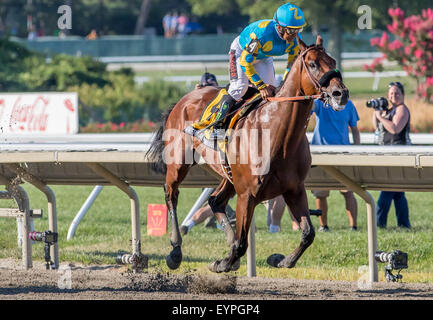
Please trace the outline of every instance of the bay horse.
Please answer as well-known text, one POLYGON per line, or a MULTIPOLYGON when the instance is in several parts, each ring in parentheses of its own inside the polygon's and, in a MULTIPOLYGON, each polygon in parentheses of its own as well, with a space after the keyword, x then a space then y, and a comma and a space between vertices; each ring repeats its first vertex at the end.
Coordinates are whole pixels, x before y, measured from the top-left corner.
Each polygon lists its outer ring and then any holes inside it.
POLYGON ((181 238, 177 216, 177 204, 180 185, 193 165, 197 163, 196 156, 205 161, 210 170, 221 178, 221 182, 209 199, 209 204, 218 221, 223 225, 230 248, 228 256, 209 265, 209 269, 214 272, 228 272, 239 268, 241 258, 245 253, 248 245, 247 238, 255 207, 263 201, 282 195, 302 230, 301 241, 298 247, 288 256, 278 255, 270 255, 267 262, 276 267, 293 268, 304 251, 313 243, 315 232, 310 217, 304 181, 311 165, 311 156, 306 131, 313 104, 313 97, 319 95, 324 99, 336 110, 342 110, 348 101, 349 93, 336 67, 336 61, 325 52, 322 39, 319 34, 314 45, 308 46, 298 37, 300 52, 273 102, 265 101, 243 118, 238 121, 233 132, 245 132, 251 137, 254 131, 258 147, 242 140, 242 134, 228 144, 227 156, 231 171, 231 178, 220 163, 211 159, 218 159, 218 152, 206 147, 197 139, 185 134, 183 130, 187 125, 199 119, 205 107, 218 92, 219 88, 211 87, 195 90, 187 94, 163 117, 163 121, 155 135, 148 153, 165 173, 165 201, 171 217, 172 230, 171 235, 172 250, 165 260, 169 268, 177 269, 182 261, 181 238), (225 208, 229 199, 237 194, 236 215, 236 233, 231 229, 225 215, 225 208), (257 147, 259 152, 251 155, 250 150, 257 147), (257 161, 257 156, 262 151, 261 161, 257 161), (295 101, 284 97, 298 97, 295 101))

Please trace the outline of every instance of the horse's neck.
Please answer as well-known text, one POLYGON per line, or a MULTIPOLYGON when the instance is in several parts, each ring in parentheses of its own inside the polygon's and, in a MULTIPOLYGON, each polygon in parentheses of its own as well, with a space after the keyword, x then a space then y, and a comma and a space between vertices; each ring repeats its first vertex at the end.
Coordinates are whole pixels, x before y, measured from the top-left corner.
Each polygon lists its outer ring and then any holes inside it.
MULTIPOLYGON (((291 102, 292 101, 283 102, 279 102, 276 111, 276 115, 273 120, 278 122, 278 125, 274 126, 271 125, 272 128, 278 128, 274 145, 275 151, 282 150, 284 155, 295 152, 300 143, 305 137, 306 128, 307 126, 311 111, 312 101, 310 100, 291 102)), ((304 96, 306 94, 302 91, 300 82, 301 76, 301 72, 300 63, 294 65, 277 96, 286 97, 304 96)))

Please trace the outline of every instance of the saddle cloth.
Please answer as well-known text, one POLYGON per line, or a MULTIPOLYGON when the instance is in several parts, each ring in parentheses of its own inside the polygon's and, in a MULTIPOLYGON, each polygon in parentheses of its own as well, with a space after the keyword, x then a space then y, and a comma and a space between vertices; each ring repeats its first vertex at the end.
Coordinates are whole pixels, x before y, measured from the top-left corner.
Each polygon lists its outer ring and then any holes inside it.
POLYGON ((235 125, 239 119, 246 115, 248 111, 252 110, 253 105, 257 105, 257 102, 261 101, 261 96, 259 92, 249 96, 247 100, 243 100, 235 105, 227 117, 229 117, 224 139, 222 140, 218 140, 210 137, 213 131, 213 125, 221 106, 221 99, 223 95, 227 94, 226 88, 222 88, 218 94, 205 108, 199 121, 184 129, 184 132, 198 138, 207 146, 217 151, 226 153, 232 132, 235 125))

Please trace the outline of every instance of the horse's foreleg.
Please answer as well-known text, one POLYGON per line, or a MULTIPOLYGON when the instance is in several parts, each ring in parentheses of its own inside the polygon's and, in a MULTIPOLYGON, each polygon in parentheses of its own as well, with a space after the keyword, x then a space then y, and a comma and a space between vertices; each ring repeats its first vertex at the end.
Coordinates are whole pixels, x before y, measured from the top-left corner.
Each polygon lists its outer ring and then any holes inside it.
POLYGON ((245 255, 248 245, 248 232, 250 227, 256 204, 251 196, 238 196, 236 210, 236 239, 232 245, 231 245, 229 254, 225 259, 216 261, 212 263, 209 267, 210 270, 217 273, 222 272, 228 272, 233 270, 233 266, 239 263, 240 258, 245 255))
POLYGON ((293 268, 306 249, 311 245, 314 239, 315 235, 314 227, 311 222, 310 218, 307 198, 304 186, 303 185, 293 192, 286 192, 283 196, 293 215, 300 225, 302 232, 300 245, 289 255, 285 257, 279 254, 271 255, 267 260, 269 264, 275 267, 280 267, 293 268))
POLYGON ((177 216, 177 202, 179 193, 178 188, 174 189, 166 184, 164 185, 166 205, 171 218, 172 231, 171 234, 171 239, 170 239, 173 249, 170 253, 166 258, 167 266, 171 269, 176 269, 180 266, 182 259, 182 250, 181 252, 182 239, 180 234, 178 221, 177 216))

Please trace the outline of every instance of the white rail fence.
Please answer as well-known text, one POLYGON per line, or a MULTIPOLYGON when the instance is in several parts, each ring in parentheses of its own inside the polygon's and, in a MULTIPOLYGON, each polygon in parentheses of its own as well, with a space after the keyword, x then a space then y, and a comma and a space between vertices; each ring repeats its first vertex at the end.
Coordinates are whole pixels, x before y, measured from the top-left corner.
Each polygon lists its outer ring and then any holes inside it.
MULTIPOLYGON (((372 91, 377 91, 381 78, 394 77, 405 77, 409 75, 404 71, 387 71, 385 72, 378 72, 374 73, 368 72, 343 72, 343 79, 348 78, 367 78, 374 79, 372 87, 372 91)), ((185 82, 187 87, 190 87, 196 83, 200 83, 201 76, 193 76, 190 75, 186 76, 168 76, 162 77, 162 80, 169 82, 185 82)), ((151 81, 153 77, 145 76, 136 76, 134 81, 138 84, 142 84, 151 81)), ((221 82, 229 82, 229 75, 218 75, 218 80, 221 82)))
MULTIPOLYGON (((131 186, 161 186, 164 180, 162 176, 156 176, 151 171, 151 162, 144 156, 149 144, 150 135, 138 135, 136 139, 129 138, 121 139, 121 135, 111 135, 111 139, 101 141, 103 137, 96 135, 94 141, 87 135, 77 137, 70 136, 47 138, 28 137, 20 143, 12 139, 0 144, 0 185, 13 186, 11 182, 17 175, 35 186, 47 196, 48 205, 49 229, 57 233, 57 219, 55 195, 47 185, 58 184, 85 185, 115 185, 131 198, 132 250, 134 254, 141 254, 139 211, 139 201, 131 186), (124 180, 130 183, 125 185, 124 180)), ((306 188, 311 189, 325 189, 338 190, 344 188, 351 189, 366 201, 368 229, 368 257, 371 282, 377 281, 377 267, 374 257, 377 247, 374 200, 366 190, 396 190, 418 192, 433 191, 433 152, 431 146, 402 146, 398 147, 368 146, 312 146, 311 150, 314 166, 306 180, 306 188)), ((218 183, 215 177, 197 165, 195 173, 188 176, 184 183, 188 187, 215 187, 218 183)), ((28 199, 16 212, 23 216, 22 234, 27 235, 31 229, 30 223, 32 216, 28 199)), ((254 233, 250 233, 248 254, 248 276, 256 276, 255 263, 254 233)), ((25 268, 32 268, 32 242, 24 235, 23 242, 23 264, 25 268)), ((423 144, 432 143, 432 135, 413 135, 412 140, 423 144)), ((59 262, 57 244, 50 249, 57 267, 59 262)), ((362 142, 369 141, 370 137, 361 136, 362 142)), ((8 197, 14 192, 4 193, 1 194, 8 197)), ((4 215, 10 215, 9 211, 3 210, 4 215)))

